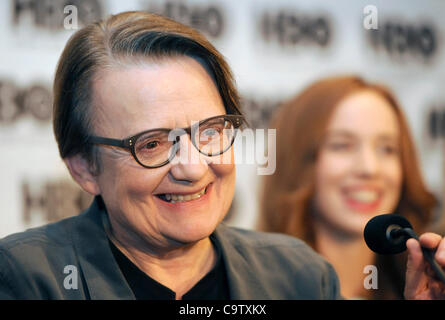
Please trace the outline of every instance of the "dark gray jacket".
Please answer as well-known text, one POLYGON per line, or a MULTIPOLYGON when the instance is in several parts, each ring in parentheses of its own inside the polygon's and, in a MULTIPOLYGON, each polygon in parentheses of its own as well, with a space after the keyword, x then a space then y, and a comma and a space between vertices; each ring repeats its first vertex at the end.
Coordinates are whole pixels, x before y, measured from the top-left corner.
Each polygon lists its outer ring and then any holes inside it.
MULTIPOLYGON (((9 236, 0 240, 0 299, 135 299, 112 254, 102 220, 106 212, 95 200, 89 209, 78 216, 9 236)), ((338 280, 332 266, 301 241, 288 236, 255 232, 219 225, 214 234, 220 242, 232 299, 340 299, 338 280)))

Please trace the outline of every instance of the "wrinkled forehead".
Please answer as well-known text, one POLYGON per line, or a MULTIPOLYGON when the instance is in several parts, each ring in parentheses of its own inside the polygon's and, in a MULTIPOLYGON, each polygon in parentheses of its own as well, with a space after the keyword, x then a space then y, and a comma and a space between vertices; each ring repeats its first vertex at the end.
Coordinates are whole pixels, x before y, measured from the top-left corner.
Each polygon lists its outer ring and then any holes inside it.
POLYGON ((218 90, 211 76, 199 62, 189 57, 179 57, 160 61, 114 66, 100 71, 93 83, 93 117, 96 134, 118 134, 126 136, 153 128, 173 128, 190 126, 191 122, 201 120, 213 116, 225 113, 225 108, 218 90))

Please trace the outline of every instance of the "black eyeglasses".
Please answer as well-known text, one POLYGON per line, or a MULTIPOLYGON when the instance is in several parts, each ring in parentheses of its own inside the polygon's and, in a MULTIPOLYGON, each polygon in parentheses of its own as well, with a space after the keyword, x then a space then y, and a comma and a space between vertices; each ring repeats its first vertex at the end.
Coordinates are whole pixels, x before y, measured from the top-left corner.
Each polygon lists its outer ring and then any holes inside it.
POLYGON ((96 144, 113 146, 126 149, 130 151, 136 161, 142 166, 146 168, 157 168, 165 165, 173 159, 178 151, 180 136, 184 134, 188 134, 193 144, 199 152, 207 156, 215 156, 220 155, 229 149, 232 145, 235 139, 236 131, 244 122, 244 117, 241 115, 220 115, 199 121, 188 128, 176 129, 158 128, 145 131, 128 138, 122 140, 103 137, 93 136, 89 139, 91 143, 96 144))

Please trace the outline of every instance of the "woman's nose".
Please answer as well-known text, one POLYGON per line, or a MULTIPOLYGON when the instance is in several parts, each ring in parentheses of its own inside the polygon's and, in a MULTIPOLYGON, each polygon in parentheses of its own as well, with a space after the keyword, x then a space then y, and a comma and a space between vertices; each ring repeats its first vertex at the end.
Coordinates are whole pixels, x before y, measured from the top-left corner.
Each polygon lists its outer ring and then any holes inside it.
POLYGON ((182 135, 177 143, 179 144, 175 157, 171 160, 171 174, 175 180, 188 181, 198 181, 204 177, 208 170, 208 163, 206 159, 192 143, 190 137, 186 134, 182 135))
POLYGON ((356 160, 356 166, 355 164, 356 171, 359 175, 368 177, 372 177, 378 174, 380 166, 380 160, 378 156, 377 152, 368 146, 364 146, 358 150, 356 160))

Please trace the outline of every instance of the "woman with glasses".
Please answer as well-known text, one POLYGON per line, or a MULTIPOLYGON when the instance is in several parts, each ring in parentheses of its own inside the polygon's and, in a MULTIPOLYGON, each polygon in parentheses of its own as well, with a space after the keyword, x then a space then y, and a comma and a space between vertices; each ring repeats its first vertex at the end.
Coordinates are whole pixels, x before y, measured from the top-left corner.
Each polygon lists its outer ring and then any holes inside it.
POLYGON ((70 39, 60 59, 54 82, 54 130, 61 156, 75 181, 85 190, 96 197, 90 208, 81 215, 3 239, 0 246, 0 297, 26 299, 297 299, 301 298, 334 299, 338 297, 337 279, 330 265, 299 241, 292 238, 238 230, 220 224, 230 207, 234 193, 235 169, 232 146, 236 132, 244 122, 230 69, 220 53, 197 31, 166 18, 142 12, 126 12, 81 29, 70 39))
POLYGON ((60 59, 54 82, 54 130, 60 153, 74 179, 84 190, 96 196, 92 206, 79 216, 10 236, 0 241, 0 298, 36 299, 335 299, 339 297, 338 281, 332 267, 301 241, 287 236, 266 234, 226 227, 221 223, 229 208, 234 194, 235 172, 232 145, 236 131, 243 122, 238 97, 229 68, 219 52, 195 30, 160 16, 138 12, 128 12, 113 16, 104 21, 90 25, 76 32, 69 41, 60 59))

